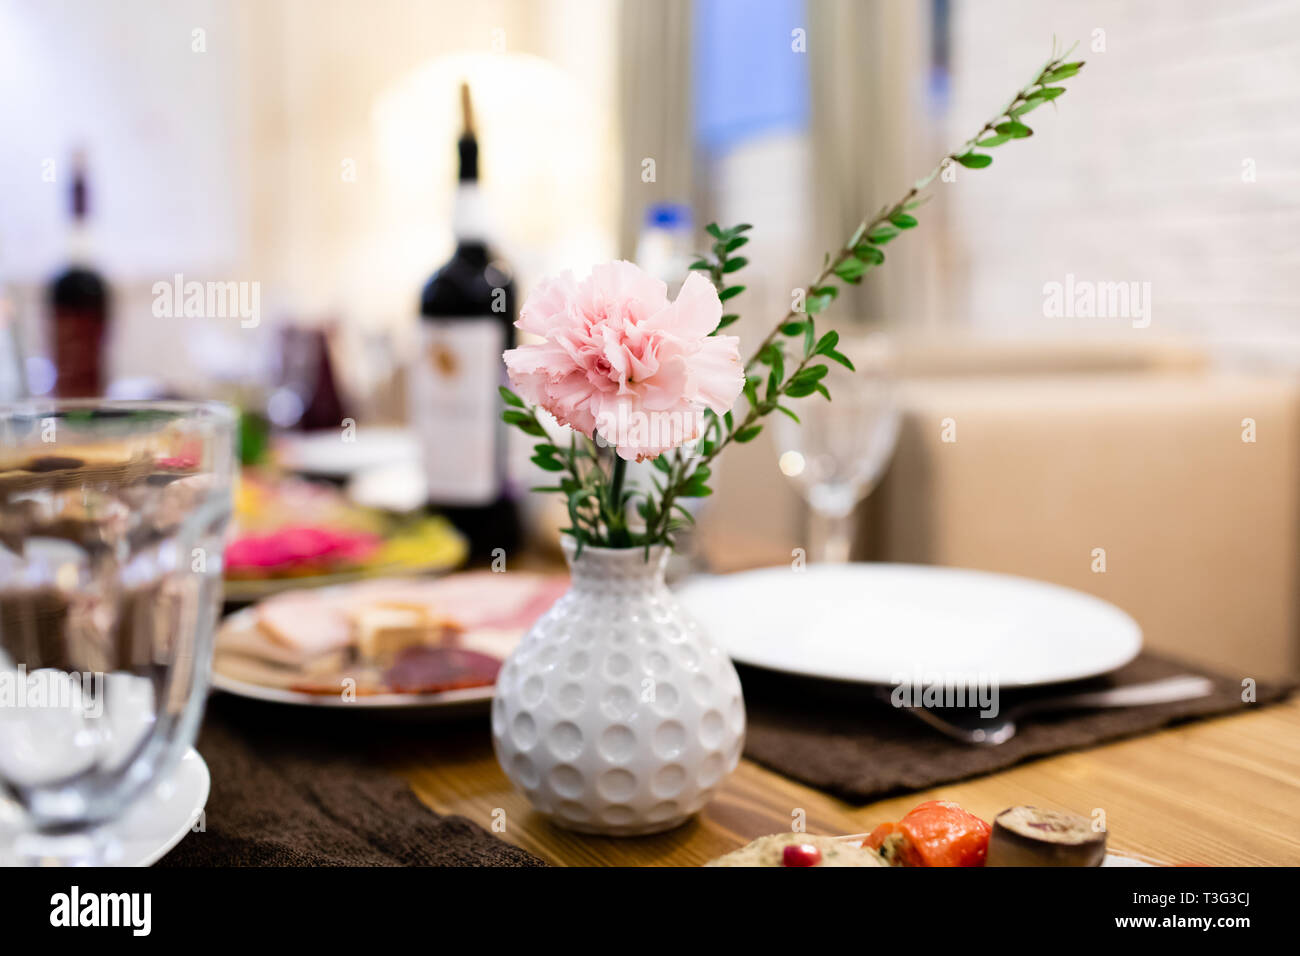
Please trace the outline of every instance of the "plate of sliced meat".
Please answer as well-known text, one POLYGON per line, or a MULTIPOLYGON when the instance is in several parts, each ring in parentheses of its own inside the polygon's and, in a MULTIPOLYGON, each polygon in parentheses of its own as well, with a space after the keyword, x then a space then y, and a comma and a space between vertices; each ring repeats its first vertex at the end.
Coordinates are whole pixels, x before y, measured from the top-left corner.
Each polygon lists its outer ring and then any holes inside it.
POLYGON ((525 633, 568 587, 568 577, 520 572, 498 573, 485 571, 457 574, 435 579, 381 579, 328 588, 284 592, 228 616, 218 631, 213 670, 214 688, 248 698, 308 707, 375 709, 435 708, 445 711, 480 708, 490 700, 499 667, 525 633))

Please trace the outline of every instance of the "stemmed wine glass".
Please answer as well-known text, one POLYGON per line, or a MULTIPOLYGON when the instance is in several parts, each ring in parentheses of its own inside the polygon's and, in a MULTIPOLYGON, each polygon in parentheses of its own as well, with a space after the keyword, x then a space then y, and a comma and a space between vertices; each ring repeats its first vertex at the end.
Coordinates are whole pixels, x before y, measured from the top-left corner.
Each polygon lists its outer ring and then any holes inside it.
POLYGON ((25 820, 12 851, 25 863, 112 864, 118 850, 108 828, 140 795, 170 772, 193 742, 206 698, 215 621, 221 597, 223 537, 230 514, 235 461, 235 413, 227 405, 170 402, 34 401, 0 407, 0 792, 18 806, 25 820))
POLYGON ((878 334, 853 341, 842 340, 839 349, 855 363, 856 372, 835 366, 826 383, 834 399, 830 402, 813 395, 797 404, 798 424, 784 416, 777 415, 775 433, 781 471, 795 483, 814 515, 814 560, 843 563, 849 560, 853 528, 851 518, 856 505, 874 489, 892 456, 897 438, 900 418, 890 364, 890 350, 887 339, 878 334))

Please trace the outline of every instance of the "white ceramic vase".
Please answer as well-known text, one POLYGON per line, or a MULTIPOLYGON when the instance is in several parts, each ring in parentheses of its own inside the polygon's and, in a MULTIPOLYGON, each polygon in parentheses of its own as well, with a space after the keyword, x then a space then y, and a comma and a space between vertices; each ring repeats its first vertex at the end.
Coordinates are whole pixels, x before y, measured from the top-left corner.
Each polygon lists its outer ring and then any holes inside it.
POLYGON ((705 805, 718 785, 738 764, 744 737, 745 715, 740 681, 728 657, 706 638, 664 584, 665 547, 630 549, 586 548, 576 557, 574 541, 566 537, 564 543, 573 585, 535 625, 505 663, 498 678, 492 710, 492 731, 497 758, 510 780, 527 795, 534 807, 562 826, 584 832, 623 836, 658 832, 679 825, 705 805))

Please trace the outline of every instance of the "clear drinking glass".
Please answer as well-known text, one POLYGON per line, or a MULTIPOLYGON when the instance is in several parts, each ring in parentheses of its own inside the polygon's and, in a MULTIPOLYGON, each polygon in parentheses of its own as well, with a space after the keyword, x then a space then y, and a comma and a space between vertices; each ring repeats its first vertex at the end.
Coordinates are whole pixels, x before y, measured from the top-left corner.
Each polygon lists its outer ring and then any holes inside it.
POLYGON ((167 775, 194 741, 208 688, 214 627, 222 592, 222 557, 235 465, 235 413, 227 405, 171 402, 35 401, 0 407, 0 790, 20 807, 26 821, 14 850, 25 863, 113 863, 115 846, 103 824, 116 819, 149 787, 167 775))
POLYGON ((815 394, 798 402, 793 408, 801 420, 799 424, 782 415, 773 415, 780 470, 796 484, 813 514, 813 561, 848 562, 853 533, 852 516, 855 506, 873 490, 892 457, 898 433, 900 416, 891 369, 891 354, 887 339, 878 335, 855 340, 843 340, 839 349, 855 363, 856 373, 834 365, 825 382, 833 398, 830 402, 815 394))

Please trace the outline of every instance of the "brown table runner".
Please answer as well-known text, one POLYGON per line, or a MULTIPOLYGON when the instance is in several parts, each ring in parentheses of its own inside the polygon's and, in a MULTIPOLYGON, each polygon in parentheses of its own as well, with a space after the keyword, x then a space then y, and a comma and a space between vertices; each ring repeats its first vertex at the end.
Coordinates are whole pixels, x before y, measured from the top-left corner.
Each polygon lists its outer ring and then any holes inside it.
POLYGON ((1018 722, 1018 734, 998 747, 969 746, 947 738, 914 717, 877 700, 869 687, 801 678, 750 668, 741 669, 748 719, 745 756, 785 775, 854 803, 866 803, 892 794, 919 790, 1005 769, 1026 760, 1149 732, 1179 722, 1242 710, 1286 698, 1291 684, 1258 684, 1254 703, 1243 702, 1242 680, 1208 672, 1147 652, 1122 669, 1103 678, 1034 691, 1003 692, 998 703, 1004 711, 1030 695, 1053 695, 1139 683, 1187 673, 1209 676, 1216 683, 1213 694, 1195 700, 1120 709, 1035 715, 1018 722))
POLYGON ((386 771, 375 758, 377 742, 388 748, 400 746, 404 734, 416 745, 430 733, 428 727, 314 712, 289 712, 284 708, 217 695, 212 698, 197 747, 211 771, 212 785, 201 832, 193 832, 159 862, 158 866, 398 866, 402 865, 545 866, 545 862, 499 839, 464 817, 437 815, 418 801, 406 782, 386 771))

